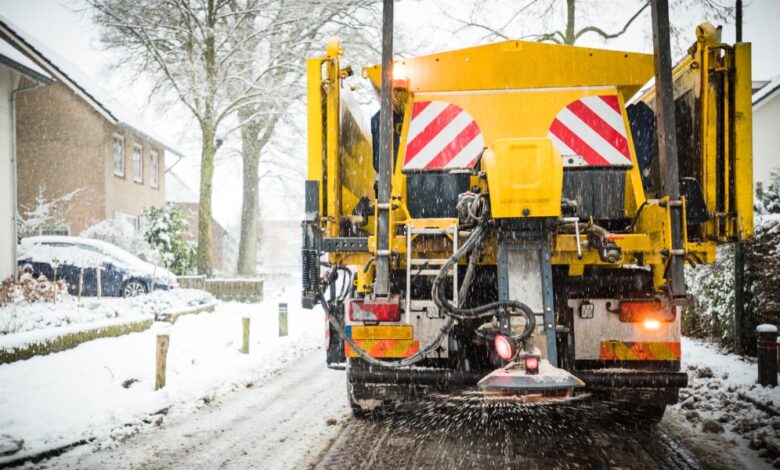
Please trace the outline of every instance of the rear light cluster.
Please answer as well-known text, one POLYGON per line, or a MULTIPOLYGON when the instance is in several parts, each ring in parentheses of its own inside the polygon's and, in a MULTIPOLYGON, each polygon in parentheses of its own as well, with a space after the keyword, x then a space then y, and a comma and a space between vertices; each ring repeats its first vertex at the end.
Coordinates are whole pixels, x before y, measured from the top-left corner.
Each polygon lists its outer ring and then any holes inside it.
POLYGON ((515 355, 517 351, 517 347, 515 341, 511 337, 500 334, 496 334, 494 341, 494 347, 496 352, 501 359, 505 361, 510 361, 515 355))
POLYGON ((400 321, 400 303, 397 301, 392 301, 376 300, 372 301, 356 300, 352 300, 347 303, 348 316, 351 321, 374 322, 396 322, 400 321))
POLYGON ((527 374, 532 375, 537 375, 539 372, 539 357, 535 356, 527 356, 524 360, 525 369, 527 374))
POLYGON ((675 321, 676 317, 676 310, 674 306, 657 301, 624 301, 620 303, 619 312, 620 321, 624 322, 637 323, 641 322, 647 329, 658 329, 663 322, 669 323, 675 321))

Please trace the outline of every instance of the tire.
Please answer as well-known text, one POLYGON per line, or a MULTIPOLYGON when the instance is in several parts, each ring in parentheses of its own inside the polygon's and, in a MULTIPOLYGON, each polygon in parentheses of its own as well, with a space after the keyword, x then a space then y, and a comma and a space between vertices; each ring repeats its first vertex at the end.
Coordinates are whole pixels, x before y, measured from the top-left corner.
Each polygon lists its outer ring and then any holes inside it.
POLYGON ((357 367, 361 367, 360 359, 348 358, 346 367, 347 393, 350 406, 354 417, 358 419, 368 419, 378 417, 385 413, 388 406, 385 400, 375 395, 373 387, 369 387, 364 384, 355 382, 352 371, 357 367), (373 402, 372 408, 366 408, 360 403, 373 402))
POLYGON ((148 291, 146 284, 141 281, 137 279, 130 279, 123 284, 122 291, 122 297, 134 297, 140 295, 146 294, 148 291))

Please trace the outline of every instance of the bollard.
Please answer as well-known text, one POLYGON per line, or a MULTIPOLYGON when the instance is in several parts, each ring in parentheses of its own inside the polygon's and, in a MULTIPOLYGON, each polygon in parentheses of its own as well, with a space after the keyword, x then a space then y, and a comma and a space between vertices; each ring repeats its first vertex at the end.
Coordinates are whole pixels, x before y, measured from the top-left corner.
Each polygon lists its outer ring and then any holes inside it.
POLYGON ((247 316, 242 319, 243 334, 242 337, 242 342, 241 353, 245 354, 249 354, 249 340, 250 320, 247 316))
POLYGON ((777 339, 777 352, 778 368, 778 372, 780 375, 780 336, 778 336, 777 339))
POLYGON ((165 386, 167 353, 169 344, 169 334, 157 334, 156 351, 156 367, 155 386, 155 390, 159 390, 165 386))
POLYGON ((287 336, 288 332, 288 303, 279 303, 278 307, 279 311, 279 337, 287 336))
POLYGON ((763 324, 758 326, 756 331, 758 340, 757 349, 758 379, 759 385, 770 385, 774 387, 778 385, 778 379, 777 372, 778 368, 777 345, 777 327, 769 324, 763 324))

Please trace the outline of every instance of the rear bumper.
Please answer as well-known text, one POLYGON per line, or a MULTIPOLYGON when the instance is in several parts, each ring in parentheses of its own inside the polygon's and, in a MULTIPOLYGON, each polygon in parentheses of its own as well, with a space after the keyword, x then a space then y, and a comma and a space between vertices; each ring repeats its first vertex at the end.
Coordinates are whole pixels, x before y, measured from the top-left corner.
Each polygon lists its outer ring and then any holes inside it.
POLYGON ((585 382, 587 387, 610 388, 622 388, 626 387, 631 388, 683 388, 687 386, 688 382, 688 377, 686 373, 682 372, 660 371, 639 371, 639 370, 615 372, 594 370, 587 370, 585 371, 575 371, 574 375, 578 377, 585 382))
MULTIPOLYGON (((373 384, 438 386, 445 387, 474 386, 491 371, 472 371, 421 369, 398 370, 373 367, 350 367, 351 380, 362 383, 373 384)), ((637 370, 616 372, 593 370, 575 371, 572 374, 585 382, 587 388, 683 388, 687 386, 688 378, 684 372, 658 371, 643 371, 637 370)))

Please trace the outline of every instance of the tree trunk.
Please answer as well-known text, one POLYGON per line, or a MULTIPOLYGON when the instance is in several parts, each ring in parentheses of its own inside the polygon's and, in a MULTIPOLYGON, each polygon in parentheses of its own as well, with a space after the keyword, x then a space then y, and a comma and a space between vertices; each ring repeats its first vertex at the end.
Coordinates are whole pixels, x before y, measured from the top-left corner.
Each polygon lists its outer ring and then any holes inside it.
POLYGON ((202 143, 201 170, 199 198, 198 229, 198 241, 197 264, 198 274, 212 275, 212 252, 211 247, 212 235, 211 231, 212 205, 212 184, 214 169, 214 159, 216 151, 215 132, 212 125, 204 124, 202 128, 202 143))
POLYGON ((250 276, 256 274, 257 254, 257 229, 259 214, 258 184, 259 176, 259 147, 257 126, 250 123, 248 123, 241 128, 242 140, 243 174, 243 193, 241 227, 238 254, 237 270, 240 275, 250 276))
POLYGON ((576 7, 575 0, 567 0, 567 22, 565 35, 564 44, 570 45, 574 45, 576 41, 575 30, 575 17, 576 7))

